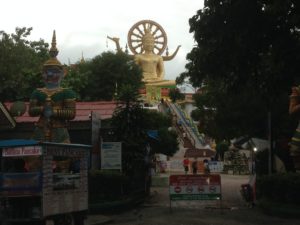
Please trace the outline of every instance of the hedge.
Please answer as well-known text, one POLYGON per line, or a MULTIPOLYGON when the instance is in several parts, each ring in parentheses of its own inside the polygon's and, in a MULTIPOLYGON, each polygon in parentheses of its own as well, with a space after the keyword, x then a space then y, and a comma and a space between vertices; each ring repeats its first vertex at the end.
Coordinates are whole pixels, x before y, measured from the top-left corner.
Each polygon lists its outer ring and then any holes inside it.
POLYGON ((276 203, 282 203, 300 205, 300 174, 294 173, 284 173, 286 174, 281 174, 265 175, 257 178, 257 199, 264 199, 276 203))

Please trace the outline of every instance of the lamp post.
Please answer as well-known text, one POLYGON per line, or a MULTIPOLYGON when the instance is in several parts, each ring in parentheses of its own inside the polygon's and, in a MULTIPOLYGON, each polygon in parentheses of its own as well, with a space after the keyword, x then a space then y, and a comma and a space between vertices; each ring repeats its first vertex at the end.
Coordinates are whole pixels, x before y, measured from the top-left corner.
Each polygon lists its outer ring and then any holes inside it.
POLYGON ((257 151, 257 149, 255 146, 252 150, 252 153, 251 156, 252 154, 251 159, 251 171, 253 175, 255 172, 255 160, 254 156, 256 151, 257 151))

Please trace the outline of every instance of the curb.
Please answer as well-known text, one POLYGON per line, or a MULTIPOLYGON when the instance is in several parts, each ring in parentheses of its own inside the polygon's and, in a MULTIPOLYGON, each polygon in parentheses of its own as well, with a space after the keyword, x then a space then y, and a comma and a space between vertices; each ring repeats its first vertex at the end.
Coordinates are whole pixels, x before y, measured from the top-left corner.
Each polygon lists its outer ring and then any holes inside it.
POLYGON ((100 215, 90 215, 89 213, 88 218, 85 223, 85 225, 101 225, 108 224, 114 221, 110 218, 106 216, 100 215))

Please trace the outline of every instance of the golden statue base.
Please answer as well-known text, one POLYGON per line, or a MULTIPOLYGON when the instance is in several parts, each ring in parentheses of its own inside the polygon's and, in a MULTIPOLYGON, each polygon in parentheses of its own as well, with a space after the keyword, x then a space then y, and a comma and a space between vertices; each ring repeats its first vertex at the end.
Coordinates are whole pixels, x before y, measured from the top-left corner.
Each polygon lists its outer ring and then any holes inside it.
POLYGON ((176 88, 176 84, 174 80, 159 80, 157 81, 147 82, 144 87, 140 89, 140 91, 141 97, 144 102, 152 103, 161 101, 163 98, 164 100, 169 99, 169 93, 170 89, 172 89, 176 88))

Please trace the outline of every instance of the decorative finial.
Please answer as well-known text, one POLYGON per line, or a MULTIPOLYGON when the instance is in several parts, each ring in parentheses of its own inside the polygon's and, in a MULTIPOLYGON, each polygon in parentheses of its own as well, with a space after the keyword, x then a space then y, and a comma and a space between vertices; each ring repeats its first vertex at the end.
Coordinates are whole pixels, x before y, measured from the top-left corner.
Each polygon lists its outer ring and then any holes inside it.
POLYGON ((49 67, 58 66, 56 67, 63 68, 62 64, 57 60, 56 56, 57 56, 59 51, 58 50, 56 46, 56 33, 54 29, 53 33, 51 47, 49 51, 50 59, 45 62, 43 66, 44 66, 44 68, 49 67))
POLYGON ((56 33, 54 29, 53 34, 51 46, 49 53, 52 58, 56 57, 58 54, 58 50, 56 46, 56 33))
POLYGON ((128 54, 129 53, 128 49, 128 45, 126 43, 125 49, 125 53, 128 54))
POLYGON ((83 50, 82 52, 82 56, 80 62, 80 63, 84 63, 85 61, 83 54, 83 50))
POLYGON ((169 54, 169 50, 167 45, 166 52, 166 56, 170 55, 169 54))

